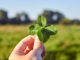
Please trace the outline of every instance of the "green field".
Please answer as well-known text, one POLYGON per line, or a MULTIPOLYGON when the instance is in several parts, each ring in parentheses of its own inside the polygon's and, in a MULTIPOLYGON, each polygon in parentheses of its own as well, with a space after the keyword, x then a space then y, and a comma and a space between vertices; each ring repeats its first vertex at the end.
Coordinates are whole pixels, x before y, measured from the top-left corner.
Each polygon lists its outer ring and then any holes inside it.
MULTIPOLYGON (((45 54, 44 60, 80 60, 80 26, 75 26, 77 25, 72 26, 68 26, 56 25, 57 29, 58 27, 58 31, 57 35, 53 36, 51 36, 51 38, 44 44, 47 51, 46 56, 45 54)), ((6 25, 2 26, 0 24, 0 60, 8 60, 8 57, 15 46, 21 39, 28 35, 27 32, 28 25, 19 25, 21 26, 13 25, 15 26, 11 25, 8 25, 4 26, 6 25)))

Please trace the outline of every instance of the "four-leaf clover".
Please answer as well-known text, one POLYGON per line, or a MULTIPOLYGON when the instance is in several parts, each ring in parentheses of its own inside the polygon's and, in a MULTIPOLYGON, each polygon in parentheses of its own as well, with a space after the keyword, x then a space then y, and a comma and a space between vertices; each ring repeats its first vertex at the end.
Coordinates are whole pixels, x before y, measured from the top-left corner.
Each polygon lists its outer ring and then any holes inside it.
POLYGON ((29 28, 28 33, 31 35, 36 35, 37 33, 37 35, 42 42, 45 42, 49 39, 50 35, 54 35, 58 32, 57 31, 56 27, 52 25, 48 25, 45 17, 43 16, 39 16, 37 20, 37 24, 31 25, 29 28))

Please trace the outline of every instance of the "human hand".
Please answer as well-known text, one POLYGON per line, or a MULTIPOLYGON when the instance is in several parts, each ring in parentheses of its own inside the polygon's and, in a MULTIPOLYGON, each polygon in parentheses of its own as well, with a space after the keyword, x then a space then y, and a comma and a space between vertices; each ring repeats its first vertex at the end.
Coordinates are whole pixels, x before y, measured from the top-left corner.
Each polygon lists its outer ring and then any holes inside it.
POLYGON ((45 49, 42 42, 39 40, 37 36, 33 36, 29 35, 31 36, 26 37, 20 41, 16 47, 14 49, 9 57, 9 60, 42 60, 44 55, 45 55, 45 49))

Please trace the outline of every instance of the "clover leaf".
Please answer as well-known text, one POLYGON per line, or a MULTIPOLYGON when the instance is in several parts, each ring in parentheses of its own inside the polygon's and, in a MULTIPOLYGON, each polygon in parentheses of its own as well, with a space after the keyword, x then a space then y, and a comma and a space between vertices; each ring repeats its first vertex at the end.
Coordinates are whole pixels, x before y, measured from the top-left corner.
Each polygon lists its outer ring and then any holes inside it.
POLYGON ((57 28, 55 26, 51 25, 48 26, 44 28, 46 29, 53 32, 55 35, 57 32, 57 28))
POLYGON ((47 25, 46 18, 43 16, 39 16, 37 20, 37 23, 42 26, 45 27, 47 25))
POLYGON ((29 28, 28 33, 31 35, 36 35, 37 33, 37 35, 42 42, 46 42, 49 38, 51 35, 55 35, 57 32, 57 30, 55 26, 51 25, 47 25, 46 18, 43 16, 39 16, 37 20, 37 24, 31 25, 29 28))

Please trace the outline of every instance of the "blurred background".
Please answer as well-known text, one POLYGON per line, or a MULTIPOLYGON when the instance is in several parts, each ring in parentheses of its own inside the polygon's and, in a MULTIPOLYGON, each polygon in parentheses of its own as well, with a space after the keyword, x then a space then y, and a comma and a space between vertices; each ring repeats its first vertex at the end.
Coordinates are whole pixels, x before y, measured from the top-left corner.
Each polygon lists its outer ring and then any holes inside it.
POLYGON ((44 60, 80 60, 80 0, 0 0, 0 60, 8 60, 8 58, 13 49, 19 41, 23 38, 28 35, 27 31, 28 27, 32 24, 35 24, 36 22, 37 17, 41 15, 45 16, 47 20, 48 24, 52 24, 56 26, 58 30, 58 32, 55 36, 51 36, 49 40, 45 43, 44 44, 47 51, 46 56, 45 54, 44 60))

